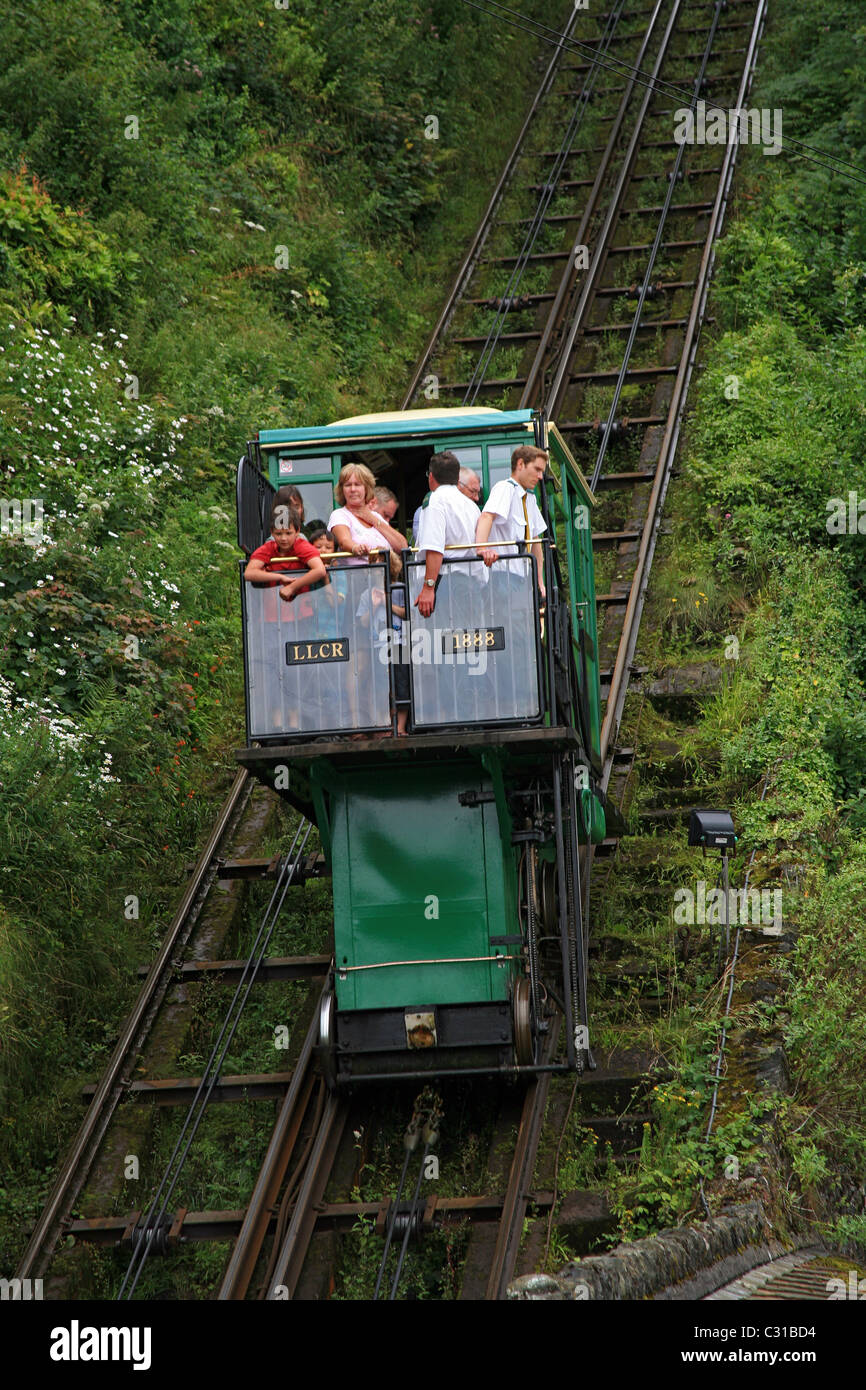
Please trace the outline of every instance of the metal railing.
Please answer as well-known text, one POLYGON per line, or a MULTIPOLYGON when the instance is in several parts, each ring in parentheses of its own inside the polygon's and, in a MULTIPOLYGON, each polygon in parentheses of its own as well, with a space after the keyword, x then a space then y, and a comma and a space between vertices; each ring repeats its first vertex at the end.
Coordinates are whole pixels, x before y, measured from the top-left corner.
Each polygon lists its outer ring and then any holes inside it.
POLYGON ((240 459, 237 470, 236 491, 238 531, 238 543, 248 556, 268 539, 270 532, 270 518, 272 505, 276 492, 266 475, 245 455, 240 459))

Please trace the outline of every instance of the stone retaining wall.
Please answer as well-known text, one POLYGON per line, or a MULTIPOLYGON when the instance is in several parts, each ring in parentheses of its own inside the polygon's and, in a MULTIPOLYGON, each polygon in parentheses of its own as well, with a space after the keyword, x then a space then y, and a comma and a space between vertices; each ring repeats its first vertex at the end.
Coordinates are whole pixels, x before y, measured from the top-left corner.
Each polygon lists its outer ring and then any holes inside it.
POLYGON ((784 1248, 773 1238, 761 1204, 754 1202, 731 1207, 717 1217, 691 1227, 676 1228, 617 1248, 608 1255, 588 1257, 571 1262, 557 1275, 532 1274, 517 1278, 508 1288, 508 1299, 567 1301, 572 1300, 698 1299, 755 1266, 784 1253, 784 1248))

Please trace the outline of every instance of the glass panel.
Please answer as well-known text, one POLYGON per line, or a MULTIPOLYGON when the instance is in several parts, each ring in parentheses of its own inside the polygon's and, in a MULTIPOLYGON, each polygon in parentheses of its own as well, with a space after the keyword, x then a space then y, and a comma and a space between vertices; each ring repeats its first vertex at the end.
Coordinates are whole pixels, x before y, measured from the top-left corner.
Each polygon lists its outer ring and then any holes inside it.
POLYGON ((424 579, 424 565, 417 562, 409 564, 409 645, 412 680, 415 727, 534 720, 541 715, 537 661, 535 587, 531 556, 510 561, 516 572, 495 565, 489 572, 481 561, 444 561, 432 618, 422 619, 413 605, 424 579))
POLYGON ((511 457, 515 446, 510 445, 488 445, 488 474, 489 478, 488 493, 498 481, 511 476, 511 457))
POLYGON ((450 449, 459 460, 462 466, 471 468, 480 472, 482 461, 482 448, 479 446, 467 446, 450 449))
POLYGON ((319 476, 325 474, 329 476, 333 476, 333 464, 331 456, 327 456, 312 458, 303 458, 293 457, 290 453, 280 451, 278 455, 278 476, 280 481, 296 482, 297 477, 319 476))
POLYGON ((251 739, 390 728, 388 644, 385 622, 377 620, 376 613, 384 613, 385 566, 334 567, 329 570, 330 584, 301 594, 289 603, 281 599, 277 588, 244 584, 244 619, 246 635, 246 674, 250 735, 251 739))
POLYGON ((332 483, 330 481, 321 483, 304 483, 296 484, 303 500, 305 525, 313 520, 320 520, 326 525, 331 512, 334 510, 333 489, 332 483))

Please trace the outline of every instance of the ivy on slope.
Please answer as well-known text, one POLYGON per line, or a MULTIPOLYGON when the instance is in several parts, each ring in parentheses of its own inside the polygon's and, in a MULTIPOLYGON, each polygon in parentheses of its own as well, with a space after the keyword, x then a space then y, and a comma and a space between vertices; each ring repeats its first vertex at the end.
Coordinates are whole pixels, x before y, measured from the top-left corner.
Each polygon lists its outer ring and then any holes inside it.
MULTIPOLYGON (((866 933, 862 927, 866 838, 866 189, 803 159, 789 145, 778 160, 745 150, 735 220, 721 243, 715 299, 723 334, 709 352, 690 427, 685 469, 690 532, 714 588, 726 585, 742 618, 738 658, 698 730, 694 750, 721 750, 724 772, 754 789, 770 774, 766 799, 746 795, 737 808, 742 844, 758 850, 757 873, 785 877, 785 916, 799 933, 790 971, 786 1036, 796 1091, 781 1107, 779 1122, 791 1179, 782 1195, 790 1210, 822 1218, 832 1239, 866 1244, 862 1194, 866 1177, 866 1134, 862 1105, 866 1000, 866 933)), ((866 34, 859 5, 832 0, 816 20, 814 7, 793 4, 774 17, 754 103, 783 109, 785 132, 864 168, 866 149, 866 34)))
MULTIPOLYGON (((524 37, 454 0, 387 0, 249 5, 246 0, 83 0, 68 7, 23 0, 0 10, 0 540, 0 1156, 3 1265, 12 1267, 59 1150, 80 1113, 80 1071, 95 1072, 183 882, 184 865, 205 834, 232 770, 231 750, 241 738, 242 704, 233 474, 245 441, 256 429, 312 423, 394 404, 451 271, 483 208, 536 74, 524 37)), ((529 10, 555 23, 539 0, 529 10)))

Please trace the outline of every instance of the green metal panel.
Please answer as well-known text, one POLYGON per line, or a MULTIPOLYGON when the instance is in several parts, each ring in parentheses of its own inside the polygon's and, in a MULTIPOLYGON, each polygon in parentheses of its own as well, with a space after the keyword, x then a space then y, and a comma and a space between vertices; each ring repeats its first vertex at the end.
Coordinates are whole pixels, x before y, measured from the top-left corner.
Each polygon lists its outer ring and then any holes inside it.
MULTIPOLYGON (((592 736, 592 754, 597 757, 600 750, 600 691, 593 549, 592 544, 591 511, 594 501, 583 480, 573 469, 569 458, 556 433, 551 433, 550 451, 558 465, 561 492, 555 495, 554 507, 560 518, 566 542, 567 566, 573 627, 576 634, 582 627, 586 639, 588 682, 587 692, 592 736)), ((575 657, 579 668, 579 656, 576 651, 575 657)))
POLYGON ((492 797, 492 782, 473 764, 346 771, 331 796, 331 836, 338 1008, 362 1009, 500 1000, 506 998, 515 961, 487 959, 515 954, 515 947, 490 947, 490 937, 517 932, 517 918, 508 908, 514 899, 512 849, 501 837, 495 800, 472 806, 460 805, 458 794, 471 790, 492 797))
POLYGON ((320 483, 329 479, 336 484, 346 451, 355 454, 367 448, 385 449, 390 453, 428 441, 438 451, 474 446, 482 449, 481 473, 485 490, 490 490, 487 446, 494 442, 512 449, 528 442, 532 411, 463 410, 458 408, 440 412, 398 412, 381 418, 371 417, 358 423, 339 423, 307 429, 261 430, 257 437, 264 454, 269 479, 274 487, 287 482, 298 484, 320 483), (332 471, 309 473, 303 467, 305 457, 319 459, 329 454, 332 459, 332 471), (297 464, 291 478, 279 476, 278 456, 289 451, 297 464))

